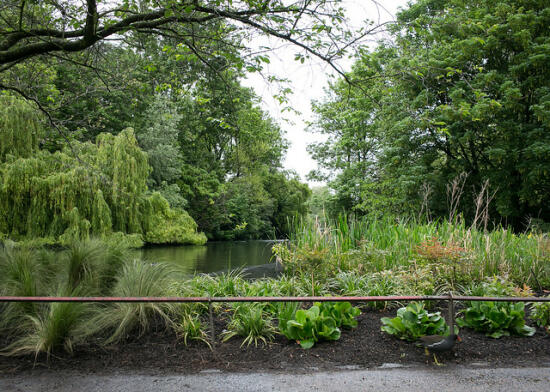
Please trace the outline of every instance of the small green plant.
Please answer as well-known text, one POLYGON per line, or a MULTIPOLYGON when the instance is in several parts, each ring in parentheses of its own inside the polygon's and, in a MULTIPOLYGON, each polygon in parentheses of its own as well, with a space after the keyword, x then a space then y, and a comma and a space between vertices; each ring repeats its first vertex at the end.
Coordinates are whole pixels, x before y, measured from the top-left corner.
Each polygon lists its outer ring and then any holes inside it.
MULTIPOLYGON (((510 333, 523 336, 533 336, 535 329, 526 325, 524 318, 525 314, 524 309, 525 306, 523 302, 514 303, 485 301, 483 302, 471 302, 463 312, 464 317, 457 320, 457 324, 471 328, 479 332, 484 332, 488 336, 495 338, 499 338, 503 336, 509 336, 510 333)), ((469 292, 470 295, 479 296, 513 296, 519 294, 523 296, 530 291, 526 285, 523 289, 518 289, 510 282, 500 277, 494 277, 489 280, 473 287, 469 292)))
POLYGON ((327 302, 321 303, 323 304, 316 303, 320 308, 321 314, 327 317, 330 317, 334 319, 337 327, 343 327, 349 329, 357 327, 358 321, 354 318, 361 314, 360 309, 354 307, 348 302, 334 302, 336 303, 327 302))
POLYGON ((244 303, 236 306, 231 320, 228 325, 227 330, 222 333, 224 342, 235 336, 240 336, 245 338, 241 346, 245 344, 248 346, 253 342, 256 347, 260 341, 266 344, 274 338, 276 330, 272 323, 271 317, 265 313, 263 304, 250 304, 244 303))
POLYGON ((464 318, 456 320, 460 326, 465 326, 473 329, 479 332, 483 332, 488 336, 494 338, 499 338, 503 336, 508 336, 512 333, 517 335, 526 336, 532 336, 535 332, 535 328, 525 325, 524 315, 524 302, 515 303, 486 301, 482 302, 472 302, 468 308, 464 311, 464 318))
POLYGON ((396 318, 383 317, 381 320, 382 324, 381 330, 404 340, 413 341, 418 340, 421 336, 432 335, 447 335, 449 332, 449 328, 440 312, 430 313, 425 309, 423 303, 411 302, 408 306, 398 309, 396 318))
POLYGON ((532 303, 532 310, 530 315, 530 319, 534 321, 539 327, 544 328, 550 335, 550 303, 546 302, 546 303, 541 302, 539 303, 532 303))
POLYGON ((188 345, 189 340, 194 340, 201 341, 210 347, 211 347, 210 343, 208 340, 208 336, 200 319, 200 314, 196 312, 192 311, 185 311, 181 318, 181 322, 176 325, 175 329, 178 335, 182 337, 185 345, 188 345))
POLYGON ((300 344, 302 348, 307 349, 311 348, 316 342, 322 338, 326 340, 339 340, 341 333, 334 319, 321 315, 319 306, 315 305, 307 310, 301 309, 296 312, 294 319, 287 321, 285 329, 281 331, 288 339, 293 340, 300 344))
POLYGON ((284 302, 280 303, 277 303, 277 307, 278 327, 281 332, 286 330, 288 321, 294 319, 299 306, 298 302, 284 302))
POLYGON ((301 345, 302 348, 307 349, 311 348, 318 340, 338 340, 341 335, 340 326, 350 328, 357 327, 357 321, 353 318, 360 313, 360 310, 351 306, 350 302, 334 303, 323 303, 323 304, 316 302, 313 306, 306 310, 302 309, 295 311, 293 319, 288 319, 289 314, 286 313, 287 318, 279 319, 279 328, 282 334, 290 340, 294 340, 301 345))

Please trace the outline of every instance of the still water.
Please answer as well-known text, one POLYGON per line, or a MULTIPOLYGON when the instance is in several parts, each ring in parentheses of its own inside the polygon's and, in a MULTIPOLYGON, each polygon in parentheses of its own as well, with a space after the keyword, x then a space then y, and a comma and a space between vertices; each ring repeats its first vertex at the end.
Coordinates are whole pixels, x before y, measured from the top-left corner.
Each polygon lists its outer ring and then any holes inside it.
POLYGON ((138 251, 143 259, 151 261, 161 261, 175 263, 178 265, 178 270, 186 274, 201 273, 210 273, 214 272, 227 271, 235 268, 257 266, 270 263, 272 255, 271 248, 275 242, 255 240, 256 241, 218 242, 209 242, 203 246, 166 246, 143 248, 138 251))

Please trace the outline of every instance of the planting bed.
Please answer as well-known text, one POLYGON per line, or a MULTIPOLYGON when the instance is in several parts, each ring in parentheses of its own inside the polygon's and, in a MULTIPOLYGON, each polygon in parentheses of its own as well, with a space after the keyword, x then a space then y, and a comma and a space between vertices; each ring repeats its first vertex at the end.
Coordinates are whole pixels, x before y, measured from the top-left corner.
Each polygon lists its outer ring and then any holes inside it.
MULTIPOLYGON (((297 344, 279 336, 268 346, 240 346, 243 339, 235 338, 223 343, 217 343, 213 352, 203 343, 193 342, 187 347, 174 334, 165 332, 154 332, 116 346, 102 347, 92 344, 76 347, 73 355, 52 356, 48 362, 45 357, 39 357, 35 364, 34 356, 16 358, 10 357, 0 357, 0 374, 16 373, 34 367, 56 369, 72 369, 93 373, 111 373, 123 370, 134 370, 143 373, 161 374, 192 373, 208 369, 230 371, 293 370, 304 372, 314 369, 327 370, 343 367, 376 367, 386 363, 408 365, 433 364, 433 359, 425 356, 423 349, 414 344, 399 340, 380 331, 380 317, 395 317, 395 311, 383 312, 371 310, 358 316, 359 326, 352 330, 344 330, 340 341, 319 343, 309 350, 304 350, 297 344)), ((488 366, 509 366, 546 365, 550 364, 550 336, 539 328, 533 337, 504 337, 500 339, 492 339, 468 329, 461 329, 460 334, 463 341, 455 346, 454 352, 438 356, 441 362, 449 365, 460 364, 484 363, 488 366)), ((216 323, 216 334, 221 333, 227 320, 217 318, 216 323)))

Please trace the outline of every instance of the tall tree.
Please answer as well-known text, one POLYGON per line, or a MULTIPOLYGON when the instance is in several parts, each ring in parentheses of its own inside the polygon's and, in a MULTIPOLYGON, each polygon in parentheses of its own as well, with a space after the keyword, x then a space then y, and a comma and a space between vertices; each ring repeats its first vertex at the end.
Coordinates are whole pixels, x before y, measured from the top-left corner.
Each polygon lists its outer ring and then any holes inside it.
MULTIPOLYGON (((496 222, 508 223, 519 230, 529 217, 550 221, 550 126, 547 113, 550 106, 550 70, 545 65, 550 59, 550 8, 547 3, 535 0, 461 1, 420 0, 399 14, 391 42, 387 42, 371 53, 361 52, 350 78, 362 80, 363 90, 347 92, 340 87, 332 88, 337 97, 318 107, 320 129, 327 130, 343 145, 348 137, 359 137, 370 128, 374 154, 366 160, 372 171, 359 181, 358 170, 352 170, 353 175, 346 177, 345 170, 337 177, 338 189, 353 186, 360 189, 360 201, 351 203, 360 211, 369 212, 384 207, 393 208, 397 214, 420 210, 422 184, 431 184, 431 207, 439 216, 446 216, 446 184, 462 172, 469 173, 460 208, 468 218, 475 214, 473 196, 487 179, 495 193, 493 217, 496 222), (327 126, 329 112, 348 101, 359 110, 343 116, 350 129, 339 127, 331 131, 327 126), (364 120, 353 123, 354 116, 364 120), (373 204, 372 200, 381 200, 382 204, 373 204)), ((352 142, 351 155, 359 154, 364 150, 361 144, 352 142)), ((333 164, 337 161, 317 147, 316 152, 333 164)))

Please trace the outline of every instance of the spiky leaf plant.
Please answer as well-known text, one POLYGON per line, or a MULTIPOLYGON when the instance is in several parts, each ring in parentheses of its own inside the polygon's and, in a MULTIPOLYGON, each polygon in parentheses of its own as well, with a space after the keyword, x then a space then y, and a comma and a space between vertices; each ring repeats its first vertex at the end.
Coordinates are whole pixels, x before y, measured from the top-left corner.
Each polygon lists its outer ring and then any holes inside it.
POLYGON ((62 257, 65 268, 65 278, 68 285, 73 289, 82 284, 90 288, 94 291, 98 290, 101 283, 102 276, 101 275, 106 258, 105 243, 99 240, 76 240, 69 245, 67 250, 62 257))
POLYGON ((266 344, 274 338, 276 330, 272 323, 271 317, 264 311, 264 305, 259 303, 242 303, 234 307, 234 312, 231 320, 227 327, 227 330, 222 333, 224 342, 236 336, 244 337, 241 347, 246 344, 248 347, 252 342, 256 347, 260 341, 266 344))
POLYGON ((183 340, 185 345, 187 346, 190 340, 194 340, 203 342, 211 348, 207 333, 206 333, 204 324, 201 321, 199 312, 197 309, 197 304, 183 304, 180 309, 181 315, 180 322, 175 324, 174 328, 176 332, 183 340))

